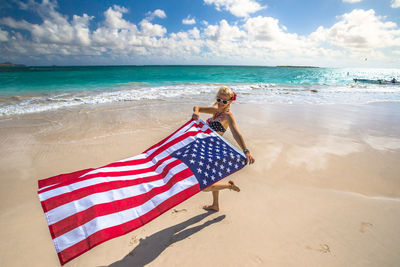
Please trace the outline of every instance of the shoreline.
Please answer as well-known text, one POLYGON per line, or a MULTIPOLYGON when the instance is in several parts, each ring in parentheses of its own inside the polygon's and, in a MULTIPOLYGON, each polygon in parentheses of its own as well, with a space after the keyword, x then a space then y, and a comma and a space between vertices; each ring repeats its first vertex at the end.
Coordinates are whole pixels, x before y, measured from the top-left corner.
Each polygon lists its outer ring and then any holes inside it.
MULTIPOLYGON (((119 100, 100 102, 88 102, 76 103, 52 107, 36 107, 43 110, 31 111, 20 111, 12 114, 0 113, 0 121, 25 116, 37 116, 55 113, 72 111, 76 109, 99 109, 116 106, 138 106, 159 104, 164 102, 181 104, 186 101, 192 101, 193 103, 202 102, 206 105, 212 105, 212 101, 209 100, 215 96, 210 92, 199 92, 201 93, 185 96, 179 96, 163 98, 161 96, 157 98, 119 100)), ((299 90, 307 94, 311 97, 308 102, 299 102, 295 99, 284 98, 272 99, 267 95, 257 100, 248 98, 246 93, 243 94, 244 99, 239 100, 237 103, 242 104, 255 104, 262 102, 268 105, 306 106, 310 105, 317 106, 343 105, 354 106, 377 105, 384 104, 395 105, 400 103, 400 99, 385 99, 369 100, 361 103, 357 102, 319 102, 318 96, 321 92, 316 89, 311 89, 306 86, 305 89, 299 90), (313 99, 313 96, 318 97, 313 99)), ((13 99, 19 101, 27 100, 33 97, 33 95, 23 96, 18 95, 18 96, 3 97, 2 101, 6 99, 13 99)), ((100 91, 94 91, 93 93, 99 94, 104 93, 108 93, 112 94, 114 92, 100 91)), ((215 87, 214 83, 204 86, 210 86, 215 87)), ((74 92, 69 92, 66 94, 71 94, 71 98, 74 92)), ((43 97, 47 98, 48 94, 43 94, 43 97)), ((254 90, 260 89, 249 86, 254 90)), ((281 94, 291 94, 289 93, 285 92, 281 94)), ((18 108, 27 109, 22 106, 18 108)), ((57 106, 57 101, 53 103, 57 106)), ((286 91, 289 89, 280 89, 286 91)), ((127 90, 121 90, 122 93, 127 90)), ((42 96, 40 94, 34 97, 42 96)), ((293 89, 294 91, 298 91, 297 89, 293 89)), ((50 101, 49 99, 44 102, 50 101)))
POLYGON ((386 101, 400 101, 400 88, 398 84, 390 84, 384 85, 353 82, 353 77, 363 77, 367 79, 391 79, 400 75, 399 69, 390 69, 377 71, 356 69, 297 68, 271 67, 267 68, 255 67, 223 67, 219 68, 207 67, 188 67, 180 66, 170 67, 166 66, 148 67, 111 66, 93 67, 87 67, 50 68, 46 71, 0 73, 0 117, 16 114, 32 113, 40 111, 61 109, 89 104, 114 103, 129 101, 134 104, 148 100, 164 100, 173 101, 177 98, 183 100, 192 97, 195 101, 214 98, 216 88, 222 85, 226 85, 232 88, 239 96, 239 102, 245 103, 264 102, 280 104, 353 104, 386 101))
MULTIPOLYGON (((400 261, 397 251, 400 235, 396 230, 400 215, 400 125, 400 102, 353 105, 274 104, 260 101, 256 103, 234 103, 232 109, 237 125, 257 162, 230 176, 241 189, 240 193, 226 190, 221 193, 221 212, 205 214, 201 207, 211 201, 211 194, 199 193, 143 227, 121 237, 110 240, 75 259, 64 266, 141 266, 202 265, 263 266, 368 266, 392 266, 400 261)), ((136 105, 127 102, 78 107, 40 113, 20 115, 0 121, 0 172, 3 184, 1 191, 0 249, 2 253, 2 266, 58 266, 58 260, 37 195, 37 180, 55 175, 103 165, 139 154, 169 134, 190 118, 193 105, 207 105, 211 102, 205 98, 189 97, 165 101, 142 101, 136 105)), ((223 137, 236 146, 229 130, 223 137)), ((201 119, 205 120, 208 114, 202 114, 201 119)))

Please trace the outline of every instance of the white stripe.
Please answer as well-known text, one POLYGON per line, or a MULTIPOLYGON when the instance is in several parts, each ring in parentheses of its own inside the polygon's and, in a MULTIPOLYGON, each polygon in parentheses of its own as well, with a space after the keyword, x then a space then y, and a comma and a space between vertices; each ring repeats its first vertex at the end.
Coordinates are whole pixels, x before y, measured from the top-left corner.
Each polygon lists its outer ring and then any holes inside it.
POLYGON ((116 162, 123 162, 133 160, 142 159, 146 158, 145 154, 141 153, 143 154, 141 154, 128 158, 127 158, 116 162))
POLYGON ((152 151, 151 153, 150 151, 146 153, 149 156, 153 156, 157 161, 162 159, 180 149, 183 147, 188 145, 197 139, 203 139, 214 135, 210 134, 206 134, 202 132, 199 132, 198 134, 194 136, 190 136, 183 140, 169 147, 162 152, 157 155, 151 155, 152 151))
POLYGON ((60 183, 55 183, 57 184, 53 184, 39 188, 39 192, 45 189, 56 185, 60 183))
POLYGON ((183 162, 170 170, 164 178, 154 181, 117 189, 92 194, 75 201, 70 202, 46 212, 46 217, 47 215, 49 225, 53 224, 74 214, 85 210, 93 206, 98 204, 107 203, 119 200, 136 196, 150 191, 156 187, 160 187, 164 185, 175 175, 188 168, 183 162))
MULTIPOLYGON (((171 154, 177 150, 189 144, 197 138, 194 137, 189 137, 166 149, 158 155, 153 158, 152 162, 147 163, 138 165, 134 165, 117 167, 106 167, 97 169, 87 173, 81 176, 82 177, 92 174, 103 172, 110 172, 127 171, 140 169, 144 168, 148 168, 152 166, 157 162, 162 159, 171 154)), ((182 135, 184 131, 191 132, 198 132, 199 129, 193 126, 195 122, 193 122, 186 126, 170 138, 160 146, 152 150, 147 153, 139 155, 140 157, 136 156, 129 159, 138 158, 146 158, 146 156, 150 156, 152 153, 164 144, 182 135)), ((195 137, 200 138, 204 138, 209 137, 201 132, 195 137)), ((209 128, 203 121, 203 126, 200 130, 205 131, 209 128)))
POLYGON ((88 176, 89 175, 98 173, 102 172, 106 173, 111 172, 115 172, 130 171, 135 170, 148 168, 154 166, 157 162, 154 161, 154 160, 146 163, 140 164, 123 166, 113 167, 105 167, 96 169, 81 176, 82 177, 88 176))
POLYGON ((164 145, 170 142, 179 137, 187 132, 195 132, 200 131, 204 131, 209 127, 204 127, 204 126, 201 128, 200 129, 194 126, 194 124, 198 125, 201 121, 204 125, 205 124, 202 120, 198 120, 196 121, 192 121, 191 123, 184 127, 164 142, 158 146, 146 152, 148 153, 145 154, 149 155, 164 145))
MULTIPOLYGON (((97 177, 61 187, 41 193, 39 195, 40 200, 43 201, 55 196, 69 192, 88 186, 105 182, 119 180, 129 180, 141 177, 147 177, 155 174, 147 173, 146 174, 126 176, 120 176, 125 178, 113 177, 107 177, 106 175, 99 177, 97 177)), ((197 138, 205 138, 210 136, 210 134, 206 134, 200 131, 196 136, 190 136, 183 140, 177 143, 155 156, 153 155, 152 165, 156 164, 160 160, 166 157, 182 147, 191 143, 197 138)), ((106 167, 104 168, 96 169, 82 176, 82 177, 91 173, 100 172, 106 170, 112 172, 119 169, 123 169, 126 167, 106 167)), ((198 131, 198 128, 192 127, 194 122, 185 127, 189 131, 198 131)), ((152 152, 147 152, 149 153, 139 155, 141 159, 149 156, 152 152)), ((203 131, 207 130, 209 126, 205 125, 200 129, 203 131)), ((143 166, 148 166, 145 164, 140 164, 143 166)), ((169 160, 164 163, 171 161, 169 160)), ((135 168, 133 164, 133 168, 135 168)))
POLYGON ((167 143, 168 143, 173 140, 184 134, 184 133, 196 123, 197 122, 193 121, 191 123, 181 129, 165 141, 163 143, 156 147, 148 151, 147 151, 146 155, 152 154, 155 151, 167 143))
MULTIPOLYGON (((144 168, 147 166, 144 164, 140 164, 142 165, 129 165, 122 167, 105 167, 99 168, 84 174, 85 175, 83 175, 79 177, 83 177, 87 175, 96 173, 101 172, 105 172, 109 171, 111 172, 113 171, 109 168, 122 168, 114 171, 135 170, 137 169, 132 167, 133 166, 141 166, 144 168)), ((119 161, 116 162, 122 162, 137 159, 142 159, 146 158, 146 154, 141 154, 136 156, 119 161)), ((55 186, 60 183, 55 183, 57 184, 54 184, 46 186, 39 188, 38 192, 39 194, 44 190, 47 188, 55 186)), ((150 163, 145 163, 150 165, 148 166, 150 167, 157 163, 148 162, 150 163)), ((139 168, 140 167, 136 168, 139 169, 139 168)))
MULTIPOLYGON (((169 159, 162 164, 157 168, 155 172, 150 172, 142 174, 122 176, 116 177, 107 177, 106 175, 78 182, 41 193, 39 195, 40 200, 43 201, 55 196, 70 192, 75 190, 89 186, 106 182, 114 181, 119 180, 130 180, 138 178, 147 177, 155 175, 161 172, 168 163, 173 161, 176 159, 169 159)), ((194 136, 190 136, 183 140, 171 146, 154 157, 150 164, 152 165, 168 156, 174 152, 191 143, 197 139, 201 139, 206 138, 210 136, 218 137, 239 153, 243 155, 244 154, 234 147, 228 142, 222 138, 219 134, 214 133, 208 134, 202 133, 204 132, 200 132, 194 136)), ((112 172, 118 170, 128 170, 126 168, 131 168, 136 169, 135 166, 128 167, 111 167, 103 168, 103 170, 111 171, 112 172)), ((205 131, 210 128, 205 124, 200 130, 205 131)), ((187 131, 198 131, 198 129, 192 126, 187 131)), ((141 154, 141 157, 145 157, 145 156, 150 154, 151 152, 145 154, 141 154)), ((146 164, 141 164, 142 167, 150 167, 146 164)))
MULTIPOLYGON (((188 125, 184 127, 172 136, 169 139, 159 146, 146 153, 140 154, 140 155, 123 160, 119 161, 120 162, 136 159, 141 159, 146 158, 146 156, 150 155, 159 148, 182 135, 186 132, 190 132, 205 131, 210 128, 202 121, 200 120, 198 121, 193 121, 188 125), (194 124, 198 125, 200 121, 205 125, 199 130, 194 124)), ((87 173, 81 176, 82 177, 92 174, 102 172, 110 172, 125 171, 134 170, 146 167, 146 164, 150 164, 150 166, 155 165, 150 163, 145 164, 119 167, 106 167, 97 169, 87 173)), ((165 150, 169 151, 168 155, 171 154, 182 147, 182 146, 176 149, 175 145, 165 150)), ((186 145, 192 142, 187 142, 186 145)), ((159 156, 157 159, 160 160, 159 156)), ((165 156, 161 157, 164 158, 165 156)))
POLYGON ((54 239, 53 240, 58 253, 72 246, 85 239, 96 232, 105 229, 128 222, 142 216, 155 208, 166 200, 188 188, 198 184, 197 180, 193 175, 177 183, 169 190, 154 197, 140 206, 130 209, 108 215, 97 217, 83 225, 72 230, 54 239))
POLYGON ((48 199, 62 194, 71 192, 75 190, 90 186, 107 182, 116 181, 134 180, 134 179, 147 177, 156 175, 160 174, 167 165, 177 160, 176 158, 172 158, 167 160, 158 166, 155 171, 142 173, 141 174, 112 177, 103 176, 85 180, 64 186, 53 189, 39 194, 40 201, 44 201, 48 199))

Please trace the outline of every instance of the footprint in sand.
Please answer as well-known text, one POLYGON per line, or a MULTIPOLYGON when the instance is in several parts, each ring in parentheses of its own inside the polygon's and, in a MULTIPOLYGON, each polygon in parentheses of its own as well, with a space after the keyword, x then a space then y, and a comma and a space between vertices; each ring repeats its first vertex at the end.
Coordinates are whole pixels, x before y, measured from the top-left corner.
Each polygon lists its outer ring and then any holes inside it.
POLYGON ((137 238, 135 237, 137 236, 133 236, 130 240, 129 242, 129 246, 133 246, 137 244, 138 242, 137 238))
POLYGON ((359 232, 364 233, 365 233, 366 229, 369 228, 373 227, 373 224, 372 224, 368 222, 361 222, 359 232))
POLYGON ((173 209, 172 213, 176 213, 185 212, 187 211, 187 209, 183 209, 177 210, 179 209, 173 209))
POLYGON ((313 248, 309 246, 306 246, 306 249, 313 250, 323 253, 328 253, 328 252, 330 253, 331 252, 330 249, 329 245, 325 244, 320 244, 320 247, 318 248, 313 248))
POLYGON ((263 264, 264 262, 262 258, 260 256, 256 255, 252 257, 254 258, 253 259, 254 263, 259 264, 263 264))

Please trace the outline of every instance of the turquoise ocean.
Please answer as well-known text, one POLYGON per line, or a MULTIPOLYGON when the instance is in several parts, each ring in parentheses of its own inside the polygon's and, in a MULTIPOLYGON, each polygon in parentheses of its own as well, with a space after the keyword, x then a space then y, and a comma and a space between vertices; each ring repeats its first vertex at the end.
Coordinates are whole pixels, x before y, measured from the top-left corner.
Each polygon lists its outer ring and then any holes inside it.
POLYGON ((171 98, 187 98, 212 99, 219 86, 224 85, 230 86, 238 95, 238 102, 254 102, 265 101, 269 103, 281 103, 292 104, 296 103, 313 104, 364 104, 373 102, 392 101, 400 101, 400 84, 375 84, 354 82, 353 78, 390 80, 394 78, 400 81, 400 69, 313 68, 301 67, 267 67, 245 66, 64 66, 53 66, 49 67, 0 67, 0 116, 39 112, 88 104, 110 103, 123 101, 160 100, 167 100, 171 98))

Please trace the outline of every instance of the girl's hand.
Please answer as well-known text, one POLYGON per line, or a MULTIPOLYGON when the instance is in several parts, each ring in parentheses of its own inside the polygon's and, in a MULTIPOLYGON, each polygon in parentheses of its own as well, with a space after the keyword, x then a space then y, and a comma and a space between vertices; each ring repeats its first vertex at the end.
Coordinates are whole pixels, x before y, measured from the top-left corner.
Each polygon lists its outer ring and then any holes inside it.
POLYGON ((199 114, 195 112, 192 114, 192 119, 194 120, 198 120, 199 118, 199 114))
POLYGON ((246 164, 252 164, 256 161, 255 160, 251 154, 252 153, 248 152, 245 154, 246 158, 246 164))

